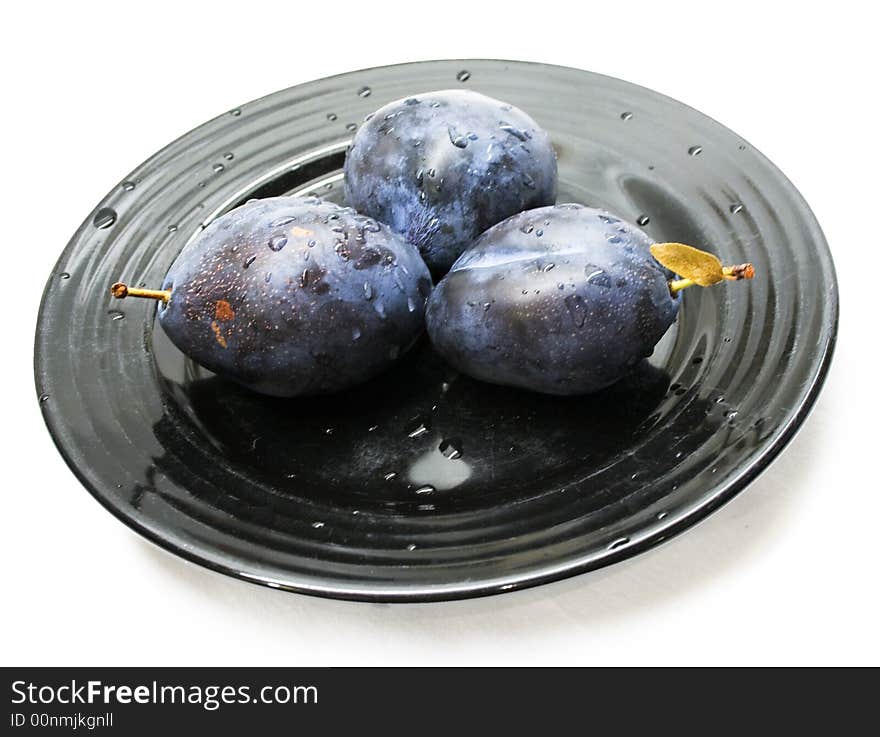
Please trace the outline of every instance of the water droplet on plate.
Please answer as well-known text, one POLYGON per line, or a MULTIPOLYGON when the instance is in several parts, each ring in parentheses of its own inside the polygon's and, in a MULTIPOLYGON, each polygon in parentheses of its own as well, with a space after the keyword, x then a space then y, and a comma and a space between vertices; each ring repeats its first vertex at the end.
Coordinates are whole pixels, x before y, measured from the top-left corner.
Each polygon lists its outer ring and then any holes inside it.
POLYGON ((636 222, 640 226, 645 226, 650 222, 650 218, 646 215, 643 214, 638 217, 636 222))
POLYGON ((117 321, 125 319, 125 314, 119 310, 109 310, 108 313, 112 320, 117 321))
POLYGON ((456 438, 452 438, 448 439, 444 439, 439 445, 440 452, 447 458, 451 460, 455 460, 461 458, 462 454, 462 446, 461 441, 456 438))
POLYGON ((407 545, 406 549, 411 552, 416 550, 417 546, 414 544, 410 544, 408 545, 407 545))
POLYGON ((466 70, 462 70, 455 76, 459 82, 467 82, 470 78, 470 72, 466 70))
POLYGON ((326 523, 319 521, 315 521, 317 522, 313 522, 311 526, 316 529, 324 528, 325 524, 326 523))
POLYGON ((65 280, 70 278, 70 274, 67 272, 62 272, 59 274, 59 278, 64 279, 66 279, 65 280))
POLYGON ((371 88, 368 86, 364 86, 359 89, 357 93, 359 97, 365 98, 370 96, 371 92, 371 88))
POLYGON ((425 417, 414 417, 407 426, 407 433, 409 438, 417 438, 427 434, 430 430, 430 423, 425 417))
POLYGON ((621 113, 620 117, 623 121, 627 121, 633 118, 633 113, 628 111, 626 112, 621 113))
POLYGON ((434 493, 437 489, 435 487, 429 484, 421 486, 415 490, 415 494, 420 495, 426 495, 434 493))
POLYGON ((46 393, 39 395, 39 402, 41 403, 45 403, 50 397, 50 395, 46 393))
POLYGON ((698 145, 694 145, 688 149, 688 154, 693 157, 699 155, 702 151, 702 147, 698 145))
POLYGON ((223 154, 225 160, 231 160, 234 158, 234 154, 231 152, 227 152, 223 154))
POLYGON ((608 550, 614 550, 623 546, 630 542, 629 537, 621 537, 608 545, 608 550))
POLYGON ((215 173, 220 173, 224 171, 225 170, 225 166, 221 163, 217 163, 213 164, 212 168, 215 173))
POLYGON ((233 116, 240 116, 241 112, 241 110, 237 108, 230 111, 229 114, 233 116))
POLYGON ((326 115, 327 120, 329 121, 333 121, 337 120, 337 116, 336 114, 331 112, 326 115))
POLYGON ((121 183, 121 188, 125 191, 131 191, 135 189, 136 185, 135 181, 130 180, 126 180, 121 183))
POLYGON ((117 216, 116 211, 111 208, 107 207, 98 210, 93 218, 93 225, 100 229, 105 229, 111 227, 116 222, 117 216))
POLYGON ((397 473, 395 472, 389 472, 384 475, 384 480, 386 481, 390 481, 397 477, 397 473))
POLYGON ((349 123, 346 125, 346 129, 351 132, 353 132, 357 130, 357 125, 354 123, 349 123))
POLYGON ((730 205, 729 209, 732 214, 737 214, 743 211, 744 207, 741 203, 734 203, 730 205))

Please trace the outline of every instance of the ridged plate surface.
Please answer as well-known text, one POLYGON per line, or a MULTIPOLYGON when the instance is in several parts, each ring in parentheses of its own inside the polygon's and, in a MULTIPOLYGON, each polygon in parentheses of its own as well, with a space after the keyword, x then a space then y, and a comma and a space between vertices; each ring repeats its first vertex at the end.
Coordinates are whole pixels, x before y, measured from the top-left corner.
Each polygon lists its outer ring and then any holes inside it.
POLYGON ((491 593, 552 580, 629 557, 689 527, 745 487, 789 440, 814 400, 828 367, 837 325, 837 288, 830 254, 816 220, 792 184, 763 156, 730 130, 674 100, 625 82, 573 69, 516 62, 472 60, 417 63, 360 71, 289 88, 226 112, 167 146, 115 186, 75 234, 47 283, 36 339, 36 380, 41 409, 58 447, 83 484, 114 514, 155 543, 211 568, 273 587, 337 597, 377 600, 443 599, 491 593), (392 372, 360 388, 329 398, 283 401, 254 395, 209 374, 176 351, 155 322, 155 305, 144 301, 112 302, 107 289, 115 280, 157 286, 181 247, 213 218, 250 197, 309 191, 341 202, 341 167, 352 132, 367 114, 391 99, 454 86, 475 89, 523 108, 549 131, 559 156, 560 200, 604 207, 643 225, 657 241, 676 240, 713 250, 727 263, 753 261, 759 277, 751 283, 687 290, 678 321, 637 374, 599 396, 555 399, 477 383, 446 368, 423 340, 392 372))

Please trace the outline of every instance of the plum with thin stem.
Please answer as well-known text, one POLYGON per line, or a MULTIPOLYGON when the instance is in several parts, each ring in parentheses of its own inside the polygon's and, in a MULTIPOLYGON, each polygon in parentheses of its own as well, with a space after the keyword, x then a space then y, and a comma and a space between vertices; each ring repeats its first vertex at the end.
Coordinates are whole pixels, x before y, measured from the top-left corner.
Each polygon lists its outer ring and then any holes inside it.
POLYGON ((202 366, 262 393, 278 396, 294 396, 335 392, 366 380, 387 368, 414 343, 423 329, 425 301, 431 290, 430 274, 416 249, 382 224, 355 211, 312 198, 278 197, 251 201, 218 218, 185 247, 169 269, 161 289, 134 288, 120 282, 111 286, 112 297, 157 299, 159 323, 176 346, 202 366))

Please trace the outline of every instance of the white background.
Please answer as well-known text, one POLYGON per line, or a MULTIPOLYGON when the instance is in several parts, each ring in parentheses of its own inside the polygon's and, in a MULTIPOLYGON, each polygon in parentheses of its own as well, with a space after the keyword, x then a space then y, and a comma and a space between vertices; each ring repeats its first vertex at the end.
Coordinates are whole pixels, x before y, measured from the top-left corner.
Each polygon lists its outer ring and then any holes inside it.
POLYGON ((4 9, 0 46, 3 92, 0 104, 3 276, 2 528, 3 596, 0 654, 3 664, 593 664, 880 663, 877 549, 880 514, 877 357, 880 236, 877 25, 857 3, 601 3, 474 3, 259 3, 10 3, 4 9), (183 132, 238 104, 287 86, 356 68, 406 61, 450 57, 520 58, 579 67, 627 79, 684 101, 730 127, 766 154, 798 185, 826 231, 839 273, 843 305, 838 350, 824 393, 803 429, 779 459, 737 499, 701 525, 659 549, 604 571, 502 597, 432 605, 372 605, 321 600, 253 587, 183 562, 147 544, 104 511, 76 481, 53 447, 38 410, 31 369, 35 320, 42 286, 69 237, 106 192, 137 164, 183 132))

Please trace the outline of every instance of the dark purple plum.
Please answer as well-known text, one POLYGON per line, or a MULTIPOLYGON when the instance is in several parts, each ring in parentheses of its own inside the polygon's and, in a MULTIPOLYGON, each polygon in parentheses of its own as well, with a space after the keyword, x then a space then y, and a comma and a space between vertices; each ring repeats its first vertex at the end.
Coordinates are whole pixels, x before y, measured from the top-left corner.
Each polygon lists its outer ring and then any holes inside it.
POLYGON ((421 94, 389 103, 370 116, 355 136, 345 160, 345 191, 350 206, 385 223, 418 248, 432 272, 441 276, 480 233, 519 211, 555 203, 557 187, 557 159, 548 135, 523 111, 493 98, 465 90, 448 90, 421 94))
POLYGON ((277 197, 251 201, 218 218, 179 254, 164 279, 163 290, 170 290, 170 299, 159 307, 159 320, 167 335, 181 350, 203 366, 259 392, 280 397, 330 393, 359 383, 383 371, 411 346, 423 329, 425 301, 431 290, 430 274, 416 249, 386 227, 371 218, 315 198, 277 197))
POLYGON ((427 328, 435 349, 453 366, 476 379, 558 395, 587 394, 611 385, 648 355, 676 318, 679 300, 671 295, 669 284, 670 273, 654 260, 649 250, 653 241, 640 229, 605 211, 570 204, 531 210, 515 215, 485 232, 456 262, 434 290, 427 308, 427 328))

